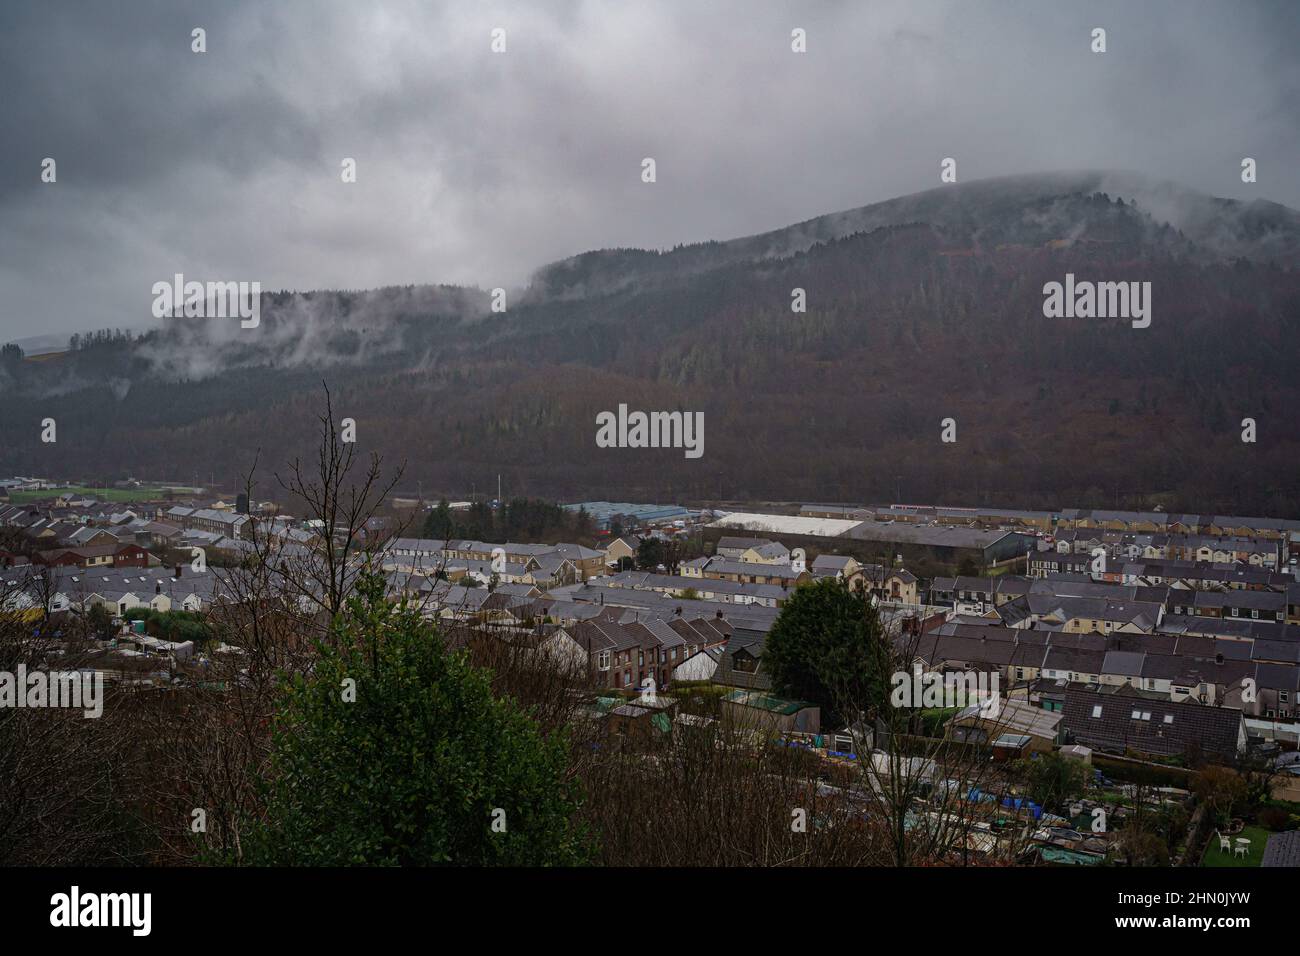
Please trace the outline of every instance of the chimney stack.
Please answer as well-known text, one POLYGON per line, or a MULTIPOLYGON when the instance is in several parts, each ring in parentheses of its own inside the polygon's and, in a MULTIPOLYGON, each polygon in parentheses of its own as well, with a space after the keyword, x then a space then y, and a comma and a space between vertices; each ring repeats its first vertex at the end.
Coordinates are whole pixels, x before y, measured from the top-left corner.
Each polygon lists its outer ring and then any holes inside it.
POLYGON ((175 566, 175 570, 174 577, 179 580, 182 576, 182 564, 178 562, 175 566))

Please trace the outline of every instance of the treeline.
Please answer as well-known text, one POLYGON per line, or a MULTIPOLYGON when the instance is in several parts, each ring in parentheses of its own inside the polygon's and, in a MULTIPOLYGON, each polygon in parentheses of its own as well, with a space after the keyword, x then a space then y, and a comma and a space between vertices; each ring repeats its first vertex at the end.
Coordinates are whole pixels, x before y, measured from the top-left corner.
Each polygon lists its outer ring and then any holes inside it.
POLYGON ((86 333, 75 333, 70 336, 68 346, 68 351, 92 350, 105 347, 116 347, 127 346, 138 340, 137 336, 129 330, 114 328, 98 330, 86 333))
POLYGON ((585 509, 569 510, 547 501, 527 498, 514 498, 494 507, 488 502, 476 501, 467 509, 453 511, 444 498, 427 516, 422 529, 423 536, 440 540, 457 539, 502 542, 530 543, 564 541, 576 543, 590 542, 596 530, 594 521, 585 509))

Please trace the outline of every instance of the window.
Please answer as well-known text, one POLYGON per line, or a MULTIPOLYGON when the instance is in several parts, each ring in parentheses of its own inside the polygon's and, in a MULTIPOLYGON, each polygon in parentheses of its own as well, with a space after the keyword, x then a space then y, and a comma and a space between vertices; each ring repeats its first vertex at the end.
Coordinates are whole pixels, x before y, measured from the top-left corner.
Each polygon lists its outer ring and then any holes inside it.
POLYGON ((1285 691, 1279 691, 1279 701, 1282 703, 1289 703, 1289 692, 1285 691))
POLYGON ((1174 720, 1174 716, 1171 714, 1166 714, 1163 718, 1163 723, 1167 725, 1172 724, 1174 720))
POLYGON ((1135 709, 1132 713, 1131 718, 1135 720, 1141 719, 1141 711, 1135 709))
POLYGON ((601 670, 610 670, 610 651, 602 651, 598 653, 597 658, 598 668, 601 670))
POLYGON ((1100 718, 1102 715, 1102 705, 1094 705, 1092 712, 1092 718, 1100 718))

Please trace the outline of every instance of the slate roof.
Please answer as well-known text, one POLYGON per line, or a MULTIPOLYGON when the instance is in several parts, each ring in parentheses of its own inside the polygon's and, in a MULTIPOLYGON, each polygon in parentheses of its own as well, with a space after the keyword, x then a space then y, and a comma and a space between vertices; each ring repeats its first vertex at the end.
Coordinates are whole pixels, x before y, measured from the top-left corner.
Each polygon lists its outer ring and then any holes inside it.
POLYGON ((1121 688, 1110 694, 1074 685, 1066 689, 1062 727, 1077 742, 1096 749, 1122 753, 1127 750, 1161 756, 1178 756, 1194 748, 1223 758, 1236 753, 1243 719, 1241 710, 1209 706, 1187 701, 1177 703, 1164 699, 1154 699, 1135 693, 1129 688, 1121 688))
POLYGON ((770 539, 732 536, 723 536, 718 539, 715 548, 715 552, 720 552, 724 550, 730 550, 742 553, 752 547, 759 547, 773 543, 770 539))
POLYGON ((1105 654, 1102 666, 1102 673, 1128 677, 1137 677, 1143 675, 1143 668, 1146 655, 1140 652, 1120 651, 1109 651, 1105 654))
POLYGON ((772 577, 790 581, 797 579, 801 572, 796 572, 791 565, 776 563, 772 564, 734 560, 715 556, 701 569, 705 573, 715 573, 754 577, 772 577))
POLYGON ((844 571, 849 563, 854 560, 851 556, 828 554, 820 554, 814 560, 811 567, 814 572, 826 572, 833 573, 844 571))
POLYGON ((712 681, 717 684, 755 690, 770 690, 772 686, 770 679, 762 670, 761 659, 765 635, 760 633, 737 628, 728 643, 719 659, 712 681), (735 654, 743 653, 759 659, 758 668, 752 672, 737 670, 734 666, 735 654))
POLYGON ((1300 829, 1287 832, 1272 834, 1268 837, 1263 857, 1260 866, 1265 867, 1293 867, 1300 866, 1300 829))

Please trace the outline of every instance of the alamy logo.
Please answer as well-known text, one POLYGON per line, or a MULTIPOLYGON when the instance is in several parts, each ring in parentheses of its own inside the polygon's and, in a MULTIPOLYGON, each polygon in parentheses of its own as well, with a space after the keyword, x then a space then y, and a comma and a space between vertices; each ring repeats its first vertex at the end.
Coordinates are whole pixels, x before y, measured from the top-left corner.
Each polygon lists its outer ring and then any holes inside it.
POLYGON ((103 710, 103 675, 99 672, 27 670, 25 665, 20 664, 16 672, 0 671, 0 708, 60 708, 81 709, 85 718, 99 718, 103 710))
POLYGON ((1067 273, 1064 284, 1053 281, 1043 285, 1043 315, 1049 318, 1131 318, 1132 328, 1148 328, 1151 321, 1151 281, 1107 282, 1075 281, 1074 273, 1067 273))
POLYGON ((900 671, 891 676, 891 704, 896 708, 962 708, 978 706, 983 717, 997 718, 1000 713, 999 673, 995 672, 954 671, 950 672, 925 672, 918 664, 912 673, 900 671))
POLYGON ((256 328, 260 323, 260 282, 231 281, 211 282, 185 281, 183 274, 176 273, 172 282, 158 281, 151 287, 155 297, 151 309, 154 317, 220 318, 239 317, 241 328, 256 328))
POLYGON ((56 927, 131 927, 135 937, 148 936, 151 931, 151 893, 81 893, 78 886, 73 885, 69 893, 56 893, 51 898, 50 925, 56 927))
POLYGON ((617 413, 604 410, 596 415, 597 432, 596 441, 599 448, 683 448, 687 459, 699 459, 703 453, 703 412, 628 412, 627 404, 619 404, 617 413))

